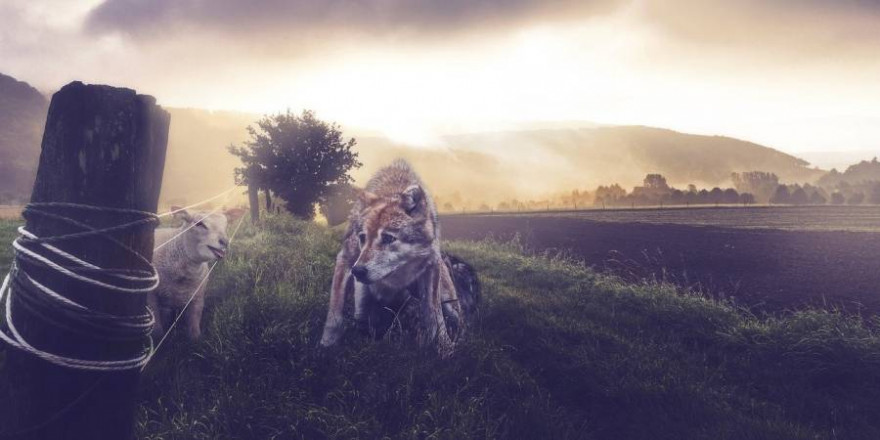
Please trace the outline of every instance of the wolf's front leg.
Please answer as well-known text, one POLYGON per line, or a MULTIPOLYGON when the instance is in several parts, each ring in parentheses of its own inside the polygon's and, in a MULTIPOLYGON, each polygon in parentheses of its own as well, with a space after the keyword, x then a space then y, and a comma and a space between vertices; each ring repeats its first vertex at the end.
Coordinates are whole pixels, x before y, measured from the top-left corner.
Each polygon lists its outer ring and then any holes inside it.
POLYGON ((362 283, 353 280, 354 288, 354 303, 355 309, 354 313, 355 321, 359 330, 365 333, 371 333, 369 319, 369 315, 367 311, 367 295, 369 295, 369 287, 362 283))
POLYGON ((442 309, 440 281, 441 277, 440 270, 441 261, 438 257, 426 270, 425 280, 422 284, 421 301, 421 310, 423 327, 420 337, 420 343, 425 346, 435 341, 437 350, 441 358, 449 357, 454 349, 454 344, 447 331, 442 309))
POLYGON ((452 340, 456 341, 461 338, 465 330, 465 321, 458 295, 449 267, 444 263, 439 264, 439 282, 440 298, 446 326, 452 340))
POLYGON ((348 259, 343 250, 337 257, 332 284, 329 303, 328 312, 320 344, 325 347, 335 345, 341 337, 344 331, 343 314, 346 287, 350 278, 348 259))

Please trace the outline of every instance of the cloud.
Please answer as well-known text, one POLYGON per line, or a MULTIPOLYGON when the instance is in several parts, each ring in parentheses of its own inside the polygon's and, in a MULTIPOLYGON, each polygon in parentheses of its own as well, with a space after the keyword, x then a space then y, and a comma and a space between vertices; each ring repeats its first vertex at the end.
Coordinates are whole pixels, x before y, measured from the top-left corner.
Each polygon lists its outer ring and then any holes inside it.
POLYGON ((751 57, 772 57, 777 62, 798 58, 804 59, 825 56, 831 57, 830 61, 839 63, 841 57, 863 57, 880 49, 880 0, 738 0, 733 2, 725 0, 680 0, 673 2, 648 1, 641 2, 643 18, 647 24, 654 26, 681 43, 685 42, 698 48, 744 54, 751 57))
POLYGON ((359 32, 373 35, 442 33, 457 32, 487 26, 496 26, 530 20, 567 15, 586 16, 610 11, 625 0, 321 0, 217 0, 213 1, 191 0, 106 0, 91 12, 86 23, 86 29, 97 33, 114 32, 126 34, 138 39, 148 39, 183 31, 206 31, 229 35, 295 35, 329 29, 339 32, 359 32))

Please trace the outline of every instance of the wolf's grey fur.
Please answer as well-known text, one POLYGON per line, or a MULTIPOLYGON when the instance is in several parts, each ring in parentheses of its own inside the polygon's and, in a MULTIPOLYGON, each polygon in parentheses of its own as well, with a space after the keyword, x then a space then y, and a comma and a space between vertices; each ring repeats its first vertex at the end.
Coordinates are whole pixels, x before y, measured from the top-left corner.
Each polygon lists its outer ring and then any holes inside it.
POLYGON ((239 217, 244 211, 239 209, 234 209, 221 213, 211 213, 198 212, 191 214, 184 210, 174 215, 184 222, 179 228, 160 228, 155 231, 155 246, 162 246, 154 251, 153 262, 161 279, 158 288, 148 296, 148 305, 156 317, 156 321, 153 331, 154 337, 161 337, 174 318, 186 305, 193 293, 199 288, 180 320, 190 339, 195 340, 201 336, 200 322, 204 306, 206 283, 201 283, 209 271, 208 263, 225 256, 228 245, 227 226, 229 221, 239 217))
POLYGON ((355 307, 355 319, 362 323, 370 313, 370 305, 390 306, 403 303, 414 296, 419 303, 420 341, 424 344, 435 341, 442 357, 451 354, 455 340, 464 328, 460 325, 448 326, 447 320, 463 324, 461 308, 449 268, 444 262, 440 249, 440 230, 436 208, 420 179, 405 161, 398 160, 378 171, 369 181, 353 208, 342 248, 337 258, 327 319, 321 341, 322 346, 334 345, 341 338, 343 330, 343 311, 345 295, 350 286, 354 293, 355 307))

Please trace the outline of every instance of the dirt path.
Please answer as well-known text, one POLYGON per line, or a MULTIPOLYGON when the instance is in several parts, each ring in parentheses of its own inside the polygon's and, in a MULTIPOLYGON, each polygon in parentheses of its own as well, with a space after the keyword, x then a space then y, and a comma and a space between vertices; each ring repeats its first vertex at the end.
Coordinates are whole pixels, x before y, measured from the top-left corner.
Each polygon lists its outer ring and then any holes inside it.
POLYGON ((480 239, 489 235, 508 239, 518 232, 529 247, 536 250, 564 250, 594 266, 608 269, 629 278, 662 277, 678 284, 701 288, 717 296, 735 296, 738 302, 747 304, 758 310, 776 311, 801 307, 805 305, 836 306, 852 312, 861 311, 880 312, 880 233, 829 231, 795 231, 742 229, 662 224, 600 222, 575 218, 557 217, 497 216, 444 216, 441 221, 444 239, 480 239))

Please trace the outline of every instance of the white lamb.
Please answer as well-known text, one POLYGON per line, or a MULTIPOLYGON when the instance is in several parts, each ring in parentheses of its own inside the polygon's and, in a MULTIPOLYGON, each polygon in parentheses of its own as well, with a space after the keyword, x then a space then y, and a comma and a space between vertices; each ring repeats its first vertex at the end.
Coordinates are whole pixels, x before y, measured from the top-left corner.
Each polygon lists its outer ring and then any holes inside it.
POLYGON ((200 322, 204 306, 206 282, 202 283, 209 270, 209 263, 225 256, 228 247, 227 224, 242 216, 245 210, 236 208, 217 213, 197 212, 192 214, 173 206, 174 211, 181 210, 173 216, 184 221, 180 228, 158 228, 155 232, 155 246, 153 262, 161 279, 158 288, 148 296, 148 305, 155 315, 156 319, 153 331, 154 338, 161 337, 176 316, 184 308, 196 289, 198 290, 180 320, 189 338, 196 341, 201 335, 200 322))

